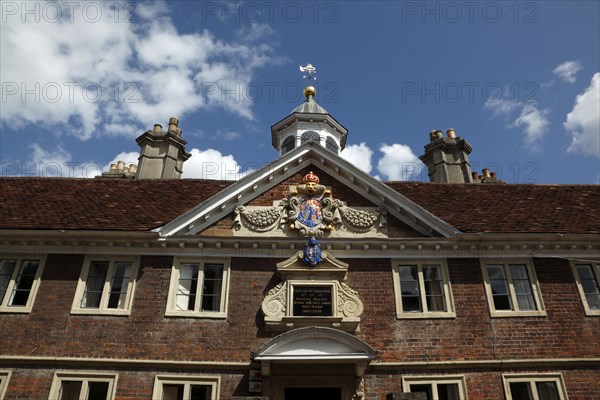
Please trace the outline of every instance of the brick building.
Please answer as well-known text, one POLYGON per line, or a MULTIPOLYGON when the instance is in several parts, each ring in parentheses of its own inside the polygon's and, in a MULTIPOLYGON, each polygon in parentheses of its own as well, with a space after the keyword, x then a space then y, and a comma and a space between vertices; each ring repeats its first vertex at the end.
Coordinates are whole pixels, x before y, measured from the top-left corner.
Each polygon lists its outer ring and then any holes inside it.
POLYGON ((347 130, 313 100, 314 91, 308 87, 305 102, 272 127, 272 141, 280 156, 274 162, 237 181, 179 180, 188 153, 175 117, 164 132, 160 124, 137 138, 141 149, 138 166, 116 165, 97 179, 1 178, 0 189, 0 399, 221 399, 237 398, 292 399, 581 400, 600 399, 600 186, 591 185, 505 185, 486 171, 480 176, 469 169, 470 144, 453 132, 432 131, 423 157, 432 182, 380 182, 338 156, 345 145, 347 130))

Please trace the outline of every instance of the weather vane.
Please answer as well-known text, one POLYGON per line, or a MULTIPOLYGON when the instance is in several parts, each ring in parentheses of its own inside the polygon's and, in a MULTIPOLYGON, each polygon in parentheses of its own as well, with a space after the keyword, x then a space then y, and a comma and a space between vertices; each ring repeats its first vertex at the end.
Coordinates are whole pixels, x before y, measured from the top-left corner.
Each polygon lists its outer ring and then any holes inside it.
POLYGON ((306 73, 306 75, 302 75, 304 79, 307 79, 308 85, 309 86, 311 86, 311 80, 317 81, 316 80, 316 76, 312 76, 317 73, 316 72, 316 68, 309 63, 304 67, 300 66, 300 71, 306 73))

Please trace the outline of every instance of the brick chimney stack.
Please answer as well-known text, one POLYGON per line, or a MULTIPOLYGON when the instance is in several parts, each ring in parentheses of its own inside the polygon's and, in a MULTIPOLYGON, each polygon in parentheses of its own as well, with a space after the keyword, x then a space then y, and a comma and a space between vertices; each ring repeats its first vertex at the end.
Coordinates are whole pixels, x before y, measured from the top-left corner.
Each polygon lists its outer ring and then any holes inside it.
POLYGON ((468 156, 472 151, 472 147, 466 140, 456 136, 455 130, 451 128, 446 131, 446 137, 444 137, 441 130, 434 130, 430 132, 430 143, 424 146, 425 153, 419 157, 428 168, 428 174, 431 182, 444 183, 472 183, 472 177, 471 168, 469 163, 468 156))
POLYGON ((178 127, 179 121, 176 117, 170 118, 167 132, 163 132, 161 124, 155 124, 153 130, 148 130, 135 140, 141 148, 136 176, 137 179, 180 179, 183 169, 183 163, 192 155, 185 150, 186 141, 182 139, 182 130, 178 127))

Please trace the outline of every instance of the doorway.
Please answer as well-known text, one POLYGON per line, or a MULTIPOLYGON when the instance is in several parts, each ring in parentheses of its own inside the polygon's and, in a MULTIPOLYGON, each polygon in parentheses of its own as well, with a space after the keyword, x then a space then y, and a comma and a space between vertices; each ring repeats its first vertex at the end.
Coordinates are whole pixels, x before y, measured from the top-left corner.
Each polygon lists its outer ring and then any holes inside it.
POLYGON ((330 387, 320 388, 295 388, 285 387, 285 400, 341 400, 341 388, 335 388, 330 387))

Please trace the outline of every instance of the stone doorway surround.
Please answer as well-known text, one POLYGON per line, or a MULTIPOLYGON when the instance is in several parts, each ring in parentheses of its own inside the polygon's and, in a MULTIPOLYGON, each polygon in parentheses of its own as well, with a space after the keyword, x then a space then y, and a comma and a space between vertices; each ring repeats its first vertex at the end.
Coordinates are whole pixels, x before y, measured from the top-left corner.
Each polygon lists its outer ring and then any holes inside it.
POLYGON ((294 387, 299 388, 340 388, 342 400, 362 400, 364 396, 363 375, 370 361, 376 357, 377 351, 361 340, 350 334, 337 329, 313 326, 294 329, 277 336, 255 350, 252 354, 255 361, 260 362, 263 379, 263 396, 267 396, 273 400, 285 400, 285 389, 294 387))

